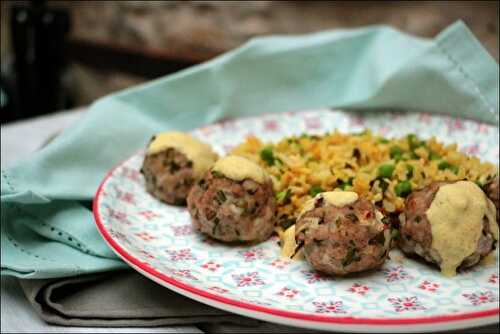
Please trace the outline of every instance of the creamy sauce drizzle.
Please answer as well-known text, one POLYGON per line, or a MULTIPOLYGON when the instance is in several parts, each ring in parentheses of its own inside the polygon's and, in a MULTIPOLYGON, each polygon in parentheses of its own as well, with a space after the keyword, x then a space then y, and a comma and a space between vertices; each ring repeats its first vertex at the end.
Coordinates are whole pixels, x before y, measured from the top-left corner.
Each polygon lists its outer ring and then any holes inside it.
POLYGON ((323 198, 326 202, 334 206, 338 207, 342 207, 353 203, 358 200, 358 194, 354 192, 348 191, 333 191, 329 192, 325 192, 318 194, 313 198, 307 201, 304 205, 298 217, 299 218, 304 214, 309 211, 315 208, 315 203, 319 198, 323 198))
POLYGON ((456 275, 456 270, 463 260, 475 252, 482 232, 483 220, 485 216, 489 222, 492 233, 495 239, 498 240, 498 225, 496 221, 496 213, 494 205, 486 196, 484 193, 475 183, 467 181, 460 181, 455 183, 442 186, 436 194, 434 199, 426 213, 428 219, 431 226, 432 240, 432 248, 436 250, 441 257, 442 261, 440 265, 442 273, 447 276, 452 276, 456 275))
POLYGON ((165 150, 169 148, 173 148, 186 155, 186 156, 193 164, 193 171, 196 178, 200 177, 214 164, 218 157, 216 153, 215 154, 210 146, 185 133, 173 131, 174 132, 165 132, 156 135, 154 140, 148 146, 146 154, 151 155, 165 150))
POLYGON ((221 173, 228 178, 237 181, 241 181, 245 179, 251 179, 258 183, 262 184, 266 182, 269 178, 266 172, 258 165, 252 161, 240 156, 231 156, 231 155, 218 160, 214 165, 212 170, 221 173))

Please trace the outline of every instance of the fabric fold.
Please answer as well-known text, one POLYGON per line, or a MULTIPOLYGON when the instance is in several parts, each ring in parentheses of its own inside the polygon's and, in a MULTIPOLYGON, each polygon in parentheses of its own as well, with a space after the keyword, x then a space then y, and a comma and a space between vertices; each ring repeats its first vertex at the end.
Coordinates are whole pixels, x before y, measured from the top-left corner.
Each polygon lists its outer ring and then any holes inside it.
POLYGON ((20 280, 21 285, 28 300, 43 320, 54 325, 94 327, 141 327, 192 324, 216 322, 226 322, 249 326, 258 324, 259 321, 243 317, 219 310, 191 300, 163 287, 132 271, 118 271, 114 273, 85 275, 71 278, 35 280, 20 280), (141 287, 134 290, 130 287, 141 287))

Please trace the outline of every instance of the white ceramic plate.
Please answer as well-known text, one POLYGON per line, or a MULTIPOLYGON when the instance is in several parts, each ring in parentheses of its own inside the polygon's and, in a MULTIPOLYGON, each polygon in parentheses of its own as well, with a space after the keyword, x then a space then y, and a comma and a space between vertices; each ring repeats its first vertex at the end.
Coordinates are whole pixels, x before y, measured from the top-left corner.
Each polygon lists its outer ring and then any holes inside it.
MULTIPOLYGON (((397 251, 391 252, 391 259, 380 270, 349 278, 328 278, 314 272, 307 262, 298 262, 280 258, 276 237, 255 246, 228 246, 214 242, 192 230, 187 209, 164 205, 145 192, 143 179, 139 172, 144 157, 140 152, 110 171, 100 186, 94 201, 94 214, 99 230, 112 249, 125 261, 145 276, 183 295, 212 306, 242 315, 292 326, 339 331, 386 332, 416 332, 449 330, 498 323, 499 308, 498 293, 498 265, 480 266, 452 278, 444 278, 434 268, 406 258, 397 251)), ((265 140, 277 140, 285 136, 304 133, 319 134, 336 129, 346 132, 359 132, 366 128, 389 137, 415 133, 424 138, 435 136, 447 143, 457 142, 464 152, 498 164, 498 128, 490 125, 422 113, 407 113, 381 112, 365 114, 326 110, 295 113, 272 114, 211 125, 192 131, 195 136, 211 144, 222 155, 252 133, 265 140)))

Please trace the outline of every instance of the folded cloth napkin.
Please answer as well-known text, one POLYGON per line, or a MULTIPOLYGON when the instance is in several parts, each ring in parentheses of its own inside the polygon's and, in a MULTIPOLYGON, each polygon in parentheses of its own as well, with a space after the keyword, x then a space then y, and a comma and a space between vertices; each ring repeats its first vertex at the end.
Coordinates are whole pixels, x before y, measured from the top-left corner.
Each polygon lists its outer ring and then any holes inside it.
POLYGON ((37 313, 46 321, 53 324, 67 326, 104 327, 137 326, 141 327, 192 324, 219 322, 237 323, 241 325, 254 326, 259 324, 258 320, 242 317, 195 302, 155 283, 134 271, 127 270, 108 273, 92 274, 72 277, 45 279, 25 279, 19 280, 29 302, 33 305, 37 313))
MULTIPOLYGON (((169 129, 186 130, 224 118, 329 106, 338 108, 365 109, 394 108, 403 109, 417 109, 476 119, 485 122, 498 123, 499 67, 463 23, 457 22, 431 40, 413 37, 387 27, 374 27, 318 33, 302 36, 274 36, 254 39, 244 45, 213 60, 166 77, 105 97, 94 104, 77 125, 68 129, 41 151, 10 169, 2 171, 1 194, 1 273, 28 279, 60 278, 118 270, 126 267, 103 242, 96 229, 88 205, 100 181, 111 167, 145 145, 152 134, 169 129)), ((51 286, 32 284, 27 296, 46 295, 51 286)), ((123 324, 133 323, 130 316, 122 314, 123 324)), ((72 311, 68 318, 77 318, 83 309, 72 311)), ((101 314, 101 307, 94 309, 95 318, 101 314)), ((197 316, 194 309, 190 316, 197 316)))

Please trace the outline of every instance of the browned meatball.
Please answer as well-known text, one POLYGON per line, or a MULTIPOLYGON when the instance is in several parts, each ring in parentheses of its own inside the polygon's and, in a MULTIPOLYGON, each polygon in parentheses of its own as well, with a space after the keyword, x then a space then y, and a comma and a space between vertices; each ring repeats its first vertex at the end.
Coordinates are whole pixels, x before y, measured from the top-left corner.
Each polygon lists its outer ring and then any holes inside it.
POLYGON ((496 208, 497 212, 496 218, 498 222, 500 220, 500 216, 499 195, 499 176, 497 175, 495 179, 490 182, 486 187, 486 192, 491 201, 493 202, 496 208))
POLYGON ((298 242, 304 241, 304 256, 314 268, 327 274, 340 275, 364 271, 380 267, 387 258, 391 240, 390 229, 381 220, 381 215, 370 201, 363 199, 358 199, 353 203, 339 207, 328 203, 320 194, 315 197, 314 208, 300 215, 296 226, 298 242))
MULTIPOLYGON (((404 218, 400 223, 400 232, 399 247, 407 254, 416 254, 423 258, 429 262, 441 265, 442 259, 438 251, 432 248, 433 237, 430 223, 426 213, 434 200, 436 194, 441 187, 448 184, 452 184, 454 182, 435 182, 420 190, 412 192, 406 199, 404 213, 404 218)), ((459 268, 465 268, 470 267, 476 264, 494 249, 495 239, 490 228, 489 222, 486 216, 483 220, 483 230, 478 242, 476 251, 472 254, 464 259, 459 268)), ((454 238, 451 234, 449 238, 454 238)))
POLYGON ((157 199, 170 204, 181 205, 185 205, 187 196, 195 180, 193 172, 193 162, 188 159, 184 154, 173 148, 169 148, 154 154, 146 155, 143 164, 141 171, 145 178, 146 190, 157 199))
POLYGON ((203 179, 196 183, 190 192, 187 200, 188 208, 194 227, 203 233, 208 235, 215 239, 227 242, 242 241, 261 241, 266 239, 273 233, 275 212, 276 208, 271 180, 261 184, 251 179, 245 179, 241 181, 235 181, 217 172, 208 171, 203 179))

